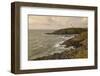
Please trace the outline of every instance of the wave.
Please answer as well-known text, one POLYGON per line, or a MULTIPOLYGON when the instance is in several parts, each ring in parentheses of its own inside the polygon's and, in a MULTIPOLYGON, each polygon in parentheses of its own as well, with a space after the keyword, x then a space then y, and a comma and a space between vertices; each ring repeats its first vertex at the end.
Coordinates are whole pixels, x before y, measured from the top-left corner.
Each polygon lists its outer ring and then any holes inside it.
POLYGON ((62 38, 65 40, 59 42, 53 46, 60 49, 69 49, 69 50, 74 48, 75 47, 71 46, 67 48, 64 47, 67 45, 63 45, 61 44, 65 42, 65 41, 70 39, 74 37, 74 35, 67 37, 63 36, 62 38))

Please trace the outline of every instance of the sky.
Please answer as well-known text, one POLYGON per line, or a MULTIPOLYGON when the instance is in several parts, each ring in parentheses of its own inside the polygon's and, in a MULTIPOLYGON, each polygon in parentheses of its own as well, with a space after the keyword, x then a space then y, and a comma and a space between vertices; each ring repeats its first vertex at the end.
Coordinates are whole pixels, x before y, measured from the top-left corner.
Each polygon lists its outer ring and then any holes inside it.
POLYGON ((76 17, 72 16, 74 17, 68 16, 44 16, 40 15, 42 16, 36 15, 38 16, 34 15, 29 15, 28 18, 29 29, 56 29, 71 28, 77 28, 78 27, 83 28, 87 28, 88 22, 88 18, 86 17, 76 17))

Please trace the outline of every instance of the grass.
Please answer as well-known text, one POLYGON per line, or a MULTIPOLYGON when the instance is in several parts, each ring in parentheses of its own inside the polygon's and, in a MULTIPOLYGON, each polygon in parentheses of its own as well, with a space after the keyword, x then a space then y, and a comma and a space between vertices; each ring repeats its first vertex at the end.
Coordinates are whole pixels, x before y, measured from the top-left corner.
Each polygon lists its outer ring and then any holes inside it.
POLYGON ((55 31, 51 33, 47 33, 50 34, 59 34, 57 35, 62 34, 79 34, 83 32, 87 31, 87 28, 66 28, 64 29, 60 29, 55 31))

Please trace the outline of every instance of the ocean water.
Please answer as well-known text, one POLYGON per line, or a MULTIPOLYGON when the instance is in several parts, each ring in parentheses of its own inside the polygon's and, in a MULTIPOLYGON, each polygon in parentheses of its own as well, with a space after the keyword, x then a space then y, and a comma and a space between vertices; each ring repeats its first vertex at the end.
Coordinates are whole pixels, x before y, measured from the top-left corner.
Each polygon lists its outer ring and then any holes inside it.
POLYGON ((63 47, 66 45, 59 45, 62 43, 66 40, 67 40, 73 37, 73 35, 68 36, 66 35, 67 36, 63 35, 59 35, 51 34, 47 34, 45 33, 50 33, 54 31, 55 30, 29 30, 28 35, 28 59, 31 60, 32 60, 39 57, 51 55, 55 53, 60 53, 64 51, 65 49, 69 49, 73 47, 65 48, 63 47))

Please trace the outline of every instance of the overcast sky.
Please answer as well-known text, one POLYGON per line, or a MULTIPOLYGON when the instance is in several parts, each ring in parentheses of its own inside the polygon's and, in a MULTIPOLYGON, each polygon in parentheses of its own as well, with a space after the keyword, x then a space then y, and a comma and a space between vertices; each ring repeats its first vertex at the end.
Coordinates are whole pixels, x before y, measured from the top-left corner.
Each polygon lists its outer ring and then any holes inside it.
POLYGON ((88 18, 86 17, 71 17, 65 16, 67 17, 61 16, 39 16, 31 15, 27 18, 29 18, 29 29, 57 29, 68 28, 72 28, 73 26, 73 28, 77 27, 86 28, 88 24, 88 18))

